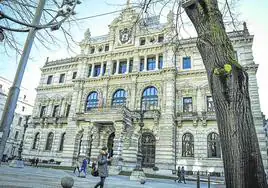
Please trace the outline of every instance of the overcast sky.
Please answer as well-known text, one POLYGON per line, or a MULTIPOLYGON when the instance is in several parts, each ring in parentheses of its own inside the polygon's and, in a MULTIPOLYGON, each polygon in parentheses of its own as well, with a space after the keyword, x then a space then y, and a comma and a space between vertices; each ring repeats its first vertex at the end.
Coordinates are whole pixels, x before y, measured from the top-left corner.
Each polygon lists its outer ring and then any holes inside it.
MULTIPOLYGON (((267 20, 268 16, 268 0, 262 0, 255 1, 251 0, 240 0, 236 8, 236 12, 239 13, 239 20, 247 22, 249 32, 254 35, 253 51, 255 64, 259 64, 259 68, 257 74, 261 107, 262 110, 267 117, 268 115, 268 95, 267 97, 268 89, 268 63, 266 62, 268 59, 268 24, 267 20)), ((58 47, 50 46, 53 50, 48 50, 37 44, 32 50, 31 54, 31 58, 28 62, 22 85, 27 88, 28 88, 32 96, 35 96, 34 88, 37 87, 41 74, 40 69, 44 64, 47 56, 52 60, 68 57, 72 55, 67 53, 64 46, 58 47)), ((96 36, 106 34, 108 31, 108 26, 119 13, 93 18, 78 22, 78 26, 74 25, 73 31, 75 39, 79 41, 83 38, 86 29, 90 28, 92 36, 96 36)), ((121 10, 124 6, 121 6, 128 0, 83 0, 81 5, 77 9, 77 17, 85 17, 117 10, 121 10)), ((15 57, 14 53, 10 52, 11 56, 4 54, 0 54, 0 75, 8 79, 13 80, 18 63, 18 59, 15 57)), ((21 35, 20 39, 23 41, 26 35, 21 35)), ((75 51, 79 52, 79 46, 75 51)), ((54 33, 57 35, 59 31, 54 33)))

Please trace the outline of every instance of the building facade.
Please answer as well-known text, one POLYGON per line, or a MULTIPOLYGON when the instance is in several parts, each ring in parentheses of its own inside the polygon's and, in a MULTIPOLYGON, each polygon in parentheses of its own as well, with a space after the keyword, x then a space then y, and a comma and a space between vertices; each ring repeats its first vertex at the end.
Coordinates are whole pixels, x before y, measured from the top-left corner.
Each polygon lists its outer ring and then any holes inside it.
MULTIPOLYGON (((23 134, 25 122, 25 117, 31 115, 33 107, 33 100, 28 97, 29 96, 29 92, 26 88, 22 87, 20 89, 20 93, 15 111, 13 120, 10 129, 9 135, 5 149, 4 153, 4 157, 7 158, 11 158, 15 156, 18 156, 18 152, 19 146, 21 142, 23 134)), ((12 82, 9 80, 5 78, 0 76, 0 116, 2 119, 2 116, 10 87, 12 86, 12 82)), ((2 126, 0 129, 1 139, 2 133, 2 126)))
MULTIPOLYGON (((62 162, 62 165, 71 166, 76 158, 85 157, 96 158, 101 147, 107 146, 110 154, 114 159, 113 164, 124 170, 131 171, 136 165, 138 148, 141 147, 142 155, 142 166, 146 169, 157 167, 163 172, 174 170, 178 166, 185 166, 187 171, 206 171, 218 173, 223 173, 223 164, 215 113, 207 79, 207 75, 202 60, 195 43, 196 38, 180 40, 175 43, 171 42, 174 32, 173 14, 169 13, 167 17, 167 23, 160 23, 158 17, 147 18, 137 24, 138 13, 128 6, 109 26, 109 34, 92 38, 88 29, 85 33, 84 38, 80 45, 82 51, 77 57, 54 61, 47 61, 43 68, 33 112, 33 118, 31 128, 27 129, 24 153, 24 157, 38 157, 46 160, 53 159, 62 162)), ((237 58, 240 64, 247 68, 250 82, 249 88, 253 113, 263 159, 266 168, 265 136, 263 130, 256 75, 258 66, 253 62, 252 47, 253 38, 245 27, 242 31, 229 33, 230 38, 237 53, 237 58)))

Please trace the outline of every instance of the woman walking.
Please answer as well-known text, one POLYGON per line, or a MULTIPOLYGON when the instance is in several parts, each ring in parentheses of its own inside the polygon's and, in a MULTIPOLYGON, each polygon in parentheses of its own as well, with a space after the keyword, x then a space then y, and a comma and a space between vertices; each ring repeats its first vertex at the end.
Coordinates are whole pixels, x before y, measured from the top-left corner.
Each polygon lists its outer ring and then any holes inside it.
POLYGON ((107 147, 103 147, 101 151, 100 150, 100 155, 98 157, 98 170, 100 178, 100 181, 96 184, 94 188, 98 188, 100 185, 100 188, 103 188, 104 184, 105 178, 108 177, 108 167, 107 163, 113 159, 111 158, 107 158, 108 153, 107 151, 107 147))

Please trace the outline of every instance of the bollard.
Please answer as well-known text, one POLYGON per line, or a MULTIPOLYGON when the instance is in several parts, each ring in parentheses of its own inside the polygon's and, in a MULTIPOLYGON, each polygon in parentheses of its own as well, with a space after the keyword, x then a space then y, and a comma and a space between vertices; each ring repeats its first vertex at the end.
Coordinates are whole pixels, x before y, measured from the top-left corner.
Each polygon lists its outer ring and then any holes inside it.
POLYGON ((63 188, 72 188, 74 184, 74 179, 71 177, 66 177, 68 176, 64 177, 61 179, 61 184, 63 188))
POLYGON ((197 188, 200 188, 200 179, 199 170, 197 173, 197 188))
POLYGON ((210 173, 208 173, 208 188, 210 188, 210 173))

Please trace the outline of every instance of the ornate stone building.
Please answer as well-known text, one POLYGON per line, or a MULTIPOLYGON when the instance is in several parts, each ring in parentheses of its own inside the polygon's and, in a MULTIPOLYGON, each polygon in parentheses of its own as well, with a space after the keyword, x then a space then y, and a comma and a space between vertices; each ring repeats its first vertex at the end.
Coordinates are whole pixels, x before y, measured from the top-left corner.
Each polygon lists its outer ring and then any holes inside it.
MULTIPOLYGON (((213 103, 208 85, 206 72, 200 55, 195 44, 196 38, 180 40, 175 43, 171 42, 174 35, 173 15, 169 12, 167 24, 160 23, 158 17, 147 18, 137 23, 138 13, 128 6, 109 26, 109 34, 92 38, 88 29, 85 33, 84 38, 80 45, 82 51, 78 56, 55 61, 47 61, 42 69, 42 74, 33 111, 32 127, 27 129, 24 157, 38 157, 42 159, 62 161, 62 165, 71 165, 77 157, 87 157, 96 158, 101 147, 107 145, 116 165, 120 166, 124 170, 132 170, 136 166, 138 147, 141 146, 142 154, 142 165, 146 170, 156 166, 163 172, 174 170, 178 166, 185 166, 187 171, 207 171, 221 173, 223 170, 223 166, 217 126, 213 103)), ((252 47, 253 38, 245 27, 242 31, 229 33, 230 38, 237 53, 237 59, 248 71, 250 82, 250 93, 255 124, 264 161, 267 168, 264 136, 256 75, 258 66, 253 62, 252 47)))

